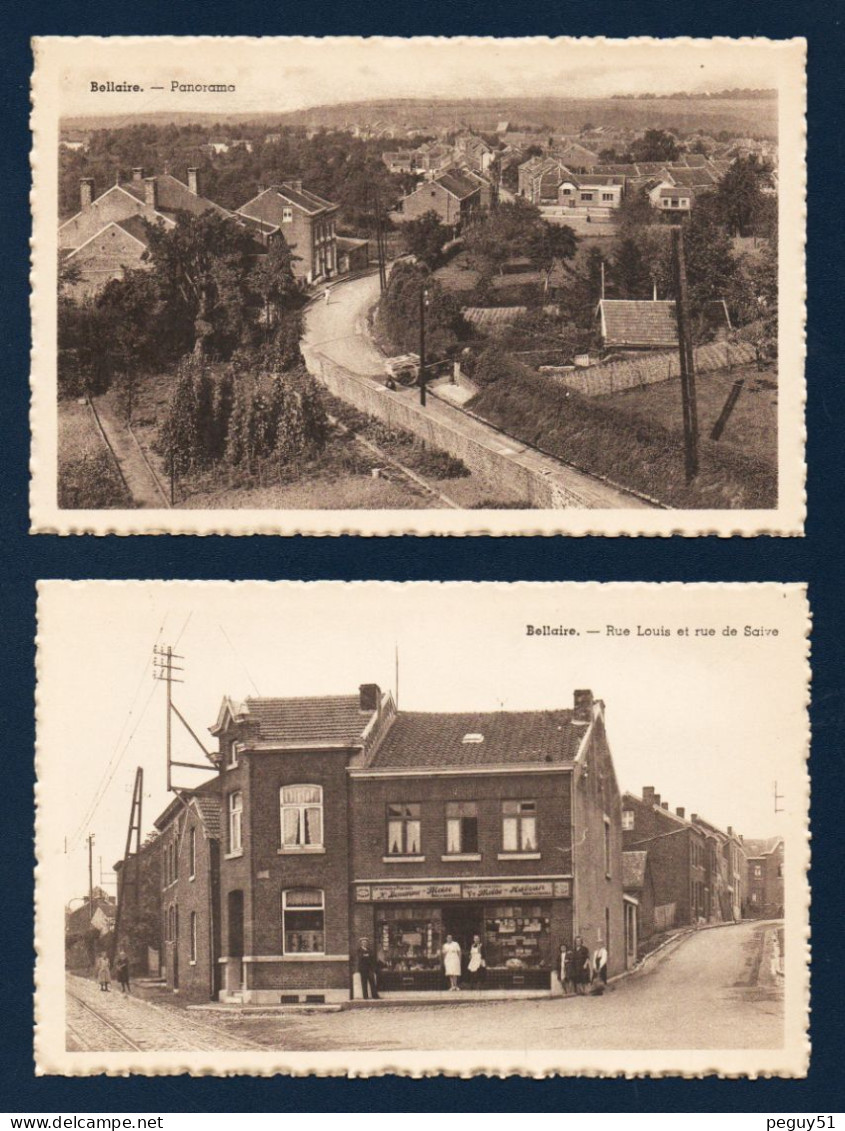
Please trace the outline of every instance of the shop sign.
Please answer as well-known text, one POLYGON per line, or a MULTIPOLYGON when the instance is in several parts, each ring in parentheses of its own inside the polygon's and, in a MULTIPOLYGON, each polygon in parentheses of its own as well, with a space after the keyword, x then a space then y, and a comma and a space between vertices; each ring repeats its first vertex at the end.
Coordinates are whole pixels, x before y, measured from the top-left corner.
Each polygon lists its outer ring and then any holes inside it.
POLYGON ((359 902, 366 902, 371 901, 371 888, 368 886, 360 886, 356 888, 356 900, 359 902))
MULTIPOLYGON (((461 899, 461 885, 457 883, 404 883, 406 884, 372 885, 371 890, 371 898, 373 902, 390 901, 461 899)), ((364 899, 359 893, 359 899, 364 899)))
POLYGON ((503 882, 463 883, 463 895, 465 899, 536 898, 551 898, 553 893, 553 886, 551 882, 537 881, 501 881, 503 882))
POLYGON ((570 880, 556 881, 553 886, 555 898, 571 898, 572 892, 570 880))

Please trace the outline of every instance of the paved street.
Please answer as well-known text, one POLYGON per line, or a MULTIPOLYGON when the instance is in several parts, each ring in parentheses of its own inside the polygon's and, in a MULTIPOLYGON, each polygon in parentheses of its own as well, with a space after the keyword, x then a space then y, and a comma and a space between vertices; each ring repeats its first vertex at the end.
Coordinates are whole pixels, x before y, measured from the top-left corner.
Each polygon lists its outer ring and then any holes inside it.
MULTIPOLYGON (((464 1003, 374 1006, 329 1013, 285 1013, 246 1015, 198 1012, 122 999, 119 994, 100 995, 94 983, 69 978, 69 990, 82 997, 142 1048, 278 1048, 283 1050, 489 1048, 524 1049, 774 1048, 783 1044, 782 979, 774 977, 768 965, 769 943, 777 925, 747 922, 738 926, 698 931, 666 949, 639 972, 612 985, 603 997, 464 1003)), ((80 1013, 78 1002, 68 996, 69 1047, 121 1048, 119 1033, 80 1013)))
MULTIPOLYGON (((320 375, 318 354, 356 375, 384 379, 384 357, 372 342, 367 329, 367 316, 379 297, 378 274, 333 284, 328 304, 320 297, 308 307, 302 344, 303 353, 310 372, 320 375)), ((508 456, 531 473, 558 483, 571 505, 586 508, 642 508, 648 506, 642 499, 564 464, 500 433, 482 421, 467 415, 454 405, 435 397, 429 397, 427 408, 418 407, 418 389, 397 389, 392 396, 406 400, 412 412, 420 413, 420 435, 427 436, 426 420, 437 418, 454 432, 494 452, 508 456)))

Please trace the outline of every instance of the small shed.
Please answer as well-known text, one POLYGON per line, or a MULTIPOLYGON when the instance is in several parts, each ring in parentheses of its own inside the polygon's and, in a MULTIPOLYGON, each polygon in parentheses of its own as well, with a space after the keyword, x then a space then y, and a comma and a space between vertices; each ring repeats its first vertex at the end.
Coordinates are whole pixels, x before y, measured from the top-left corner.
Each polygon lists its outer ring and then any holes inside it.
POLYGON ((664 350, 678 347, 678 333, 674 300, 613 300, 603 299, 598 303, 597 312, 603 346, 608 349, 664 350))

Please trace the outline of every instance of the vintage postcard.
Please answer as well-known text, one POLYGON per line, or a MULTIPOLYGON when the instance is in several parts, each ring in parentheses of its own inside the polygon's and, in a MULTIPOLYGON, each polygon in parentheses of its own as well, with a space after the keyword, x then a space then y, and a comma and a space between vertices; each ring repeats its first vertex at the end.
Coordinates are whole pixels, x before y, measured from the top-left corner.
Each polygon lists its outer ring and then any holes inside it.
POLYGON ((31 520, 33 532, 98 533, 800 535, 804 522, 805 41, 753 39, 45 38, 34 40, 32 463, 31 520))
POLYGON ((770 584, 84 582, 41 582, 38 601, 36 1069, 39 1074, 595 1075, 804 1076, 809 1062, 808 718, 810 621, 805 586, 770 584))

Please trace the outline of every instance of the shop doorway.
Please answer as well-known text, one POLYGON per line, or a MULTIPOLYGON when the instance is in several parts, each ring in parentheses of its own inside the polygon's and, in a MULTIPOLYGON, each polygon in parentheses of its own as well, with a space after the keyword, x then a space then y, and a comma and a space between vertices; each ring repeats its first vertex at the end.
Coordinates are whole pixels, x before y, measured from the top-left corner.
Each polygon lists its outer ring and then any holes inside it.
POLYGON ((462 955, 462 965, 465 970, 473 937, 477 934, 483 941, 484 937, 484 916, 483 905, 472 903, 445 904, 442 911, 443 923, 443 942, 449 933, 460 944, 462 955))

